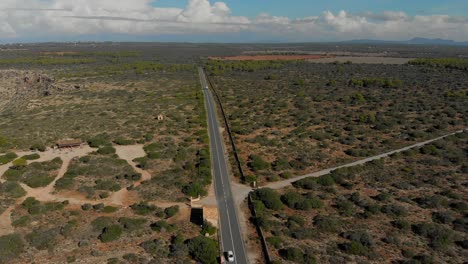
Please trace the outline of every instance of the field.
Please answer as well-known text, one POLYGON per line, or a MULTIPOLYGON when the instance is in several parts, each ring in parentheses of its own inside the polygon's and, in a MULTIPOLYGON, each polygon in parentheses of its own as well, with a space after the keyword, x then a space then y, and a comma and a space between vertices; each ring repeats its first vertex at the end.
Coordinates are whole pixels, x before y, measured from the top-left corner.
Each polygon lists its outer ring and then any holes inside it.
POLYGON ((467 168, 468 132, 416 149, 411 150, 360 166, 340 169, 328 175, 317 178, 308 178, 295 182, 293 186, 277 191, 269 189, 259 189, 254 195, 258 218, 253 220, 260 224, 266 232, 270 252, 278 263, 310 263, 314 260, 324 263, 462 263, 466 255, 467 243, 466 215, 468 207, 466 184, 468 179, 467 168))
MULTIPOLYGON (((468 124, 466 59, 467 48, 460 47, 336 45, 321 44, 189 44, 139 43, 83 43, 14 44, 0 46, 0 263, 216 263, 219 252, 217 228, 207 221, 201 226, 192 222, 190 198, 201 197, 199 204, 213 205, 211 160, 204 103, 196 66, 204 65, 226 111, 246 177, 238 180, 246 184, 255 181, 261 186, 398 148, 464 128, 468 124), (79 147, 57 149, 57 142, 71 138, 83 142, 79 147)), ((265 228, 270 251, 278 262, 314 263, 315 258, 333 263, 360 262, 382 262, 383 258, 405 263, 462 261, 466 250, 466 169, 467 137, 465 133, 419 149, 359 167, 340 170, 320 179, 304 179, 283 190, 258 190, 253 195, 260 216, 252 221, 265 228)), ((237 183, 233 188, 238 203, 250 189, 237 183)), ((256 244, 252 226, 242 223, 248 230, 249 246, 256 244)), ((217 219, 217 211, 211 208, 209 218, 217 219)), ((253 248, 254 258, 260 259, 260 249, 253 248)), ((232 169, 237 167, 231 154, 232 169)), ((240 214, 241 220, 250 218, 240 214)))
POLYGON ((208 61, 207 67, 214 85, 220 96, 226 112, 246 177, 245 181, 256 181, 260 184, 300 175, 378 154, 466 127, 467 123, 466 90, 468 83, 465 71, 445 68, 407 65, 376 65, 345 63, 321 64, 302 62, 258 62, 252 61, 238 62, 208 61))
POLYGON ((158 263, 186 263, 194 259, 214 259, 217 255, 216 229, 208 223, 201 227, 190 222, 190 208, 187 204, 188 198, 206 194, 211 181, 211 174, 204 102, 195 67, 189 63, 177 63, 177 58, 170 61, 156 59, 143 48, 132 51, 122 49, 98 51, 87 48, 68 51, 66 45, 57 49, 44 47, 13 51, 0 58, 1 89, 0 110, 0 249, 0 262, 17 263, 39 262, 44 263, 95 263, 146 262, 157 259, 158 263), (85 145, 74 149, 54 149, 57 142, 68 138, 81 140, 85 145), (201 244, 209 251, 207 255, 199 256, 201 244))
POLYGON ((243 55, 245 56, 220 57, 210 57, 209 59, 213 60, 230 61, 263 61, 284 60, 311 60, 329 58, 335 58, 332 56, 308 55, 261 55, 249 56, 243 55))

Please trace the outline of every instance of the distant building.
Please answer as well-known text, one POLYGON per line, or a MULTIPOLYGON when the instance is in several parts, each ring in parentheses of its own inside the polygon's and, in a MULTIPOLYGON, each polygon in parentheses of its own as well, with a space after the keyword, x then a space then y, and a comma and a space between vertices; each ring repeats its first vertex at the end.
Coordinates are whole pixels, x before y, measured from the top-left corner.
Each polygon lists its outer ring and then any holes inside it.
POLYGON ((77 139, 67 139, 69 140, 64 140, 58 141, 56 145, 57 145, 58 148, 69 148, 78 147, 82 145, 84 143, 81 140, 77 139))
POLYGON ((160 113, 157 117, 157 120, 162 121, 164 120, 164 116, 161 114, 160 113))

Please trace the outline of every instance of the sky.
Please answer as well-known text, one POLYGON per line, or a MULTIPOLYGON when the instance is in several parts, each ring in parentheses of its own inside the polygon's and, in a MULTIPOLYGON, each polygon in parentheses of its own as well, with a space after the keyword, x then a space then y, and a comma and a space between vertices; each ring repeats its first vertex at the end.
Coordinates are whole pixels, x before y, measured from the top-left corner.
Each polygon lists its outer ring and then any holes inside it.
POLYGON ((203 0, 0 0, 0 43, 59 41, 171 41, 196 42, 311 42, 338 41, 358 39, 407 40, 416 37, 449 39, 468 42, 468 0, 329 0, 325 1, 311 0, 226 0, 219 1, 203 0))

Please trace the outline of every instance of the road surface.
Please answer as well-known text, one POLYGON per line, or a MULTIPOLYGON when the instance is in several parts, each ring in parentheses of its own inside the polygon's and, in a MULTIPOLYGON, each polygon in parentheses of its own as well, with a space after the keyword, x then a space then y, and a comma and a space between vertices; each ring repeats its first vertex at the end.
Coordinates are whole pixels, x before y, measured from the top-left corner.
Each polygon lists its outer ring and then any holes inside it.
POLYGON ((207 88, 208 86, 205 74, 202 68, 199 68, 199 72, 207 111, 208 127, 210 139, 210 143, 214 177, 214 187, 218 206, 220 222, 220 227, 221 245, 223 252, 233 251, 235 258, 235 263, 244 264, 248 263, 247 257, 238 219, 236 207, 232 193, 229 174, 228 175, 227 164, 224 153, 224 147, 220 133, 215 104, 211 91, 207 88))

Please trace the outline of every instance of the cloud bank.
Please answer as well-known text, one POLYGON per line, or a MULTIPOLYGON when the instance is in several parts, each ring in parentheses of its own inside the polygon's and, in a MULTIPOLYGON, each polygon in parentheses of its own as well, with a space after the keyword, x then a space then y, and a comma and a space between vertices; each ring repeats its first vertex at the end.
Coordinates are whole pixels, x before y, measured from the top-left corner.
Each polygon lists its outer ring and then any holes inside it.
POLYGON ((211 3, 207 0, 188 0, 185 8, 157 8, 152 5, 152 0, 31 0, 1 0, 0 5, 0 39, 13 41, 17 39, 46 37, 58 41, 63 37, 70 38, 88 35, 97 35, 102 34, 108 36, 116 35, 139 36, 176 35, 220 35, 220 39, 227 34, 247 34, 256 36, 260 39, 275 39, 285 41, 326 41, 368 38, 373 39, 396 40, 408 39, 413 37, 442 38, 464 41, 468 40, 468 17, 457 17, 446 15, 411 16, 403 12, 395 11, 388 11, 381 13, 371 13, 351 14, 345 11, 334 13, 326 10, 319 15, 295 19, 262 13, 253 18, 232 15, 230 8, 225 2, 211 3))

